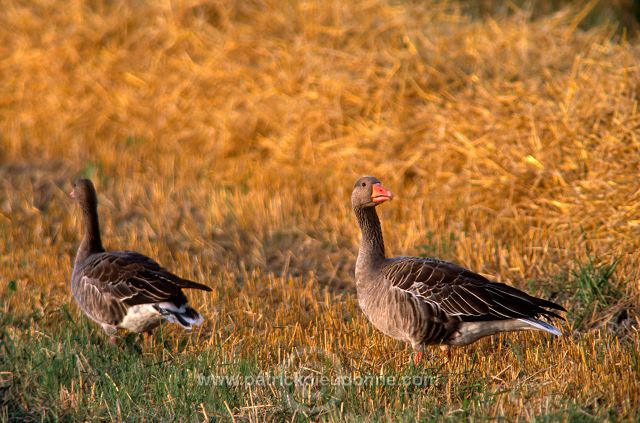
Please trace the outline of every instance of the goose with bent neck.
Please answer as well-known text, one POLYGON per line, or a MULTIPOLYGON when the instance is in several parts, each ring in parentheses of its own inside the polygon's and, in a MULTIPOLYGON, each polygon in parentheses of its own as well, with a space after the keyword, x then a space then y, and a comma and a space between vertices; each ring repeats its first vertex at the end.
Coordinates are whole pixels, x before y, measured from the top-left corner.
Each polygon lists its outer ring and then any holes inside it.
POLYGON ((97 208, 98 203, 95 188, 89 179, 81 179, 75 182, 71 196, 78 204, 82 213, 83 237, 75 258, 71 284, 73 296, 84 313, 91 319, 100 325, 110 338, 110 342, 115 344, 118 329, 123 329, 150 334, 153 329, 165 320, 177 323, 187 330, 202 323, 204 319, 196 310, 189 306, 188 301, 182 289, 196 289, 211 291, 208 286, 182 278, 166 270, 153 260, 139 253, 131 251, 106 251, 102 245, 97 208))
POLYGON ((381 225, 375 207, 392 199, 392 193, 382 185, 377 178, 369 176, 358 179, 351 196, 352 205, 362 236, 355 269, 355 277, 359 304, 365 315, 374 326, 385 334, 399 340, 410 343, 416 353, 415 362, 419 361, 427 345, 454 346, 468 345, 483 337, 509 331, 532 330, 544 331, 559 336, 562 332, 542 319, 549 320, 562 317, 549 309, 566 311, 563 307, 553 302, 531 296, 511 286, 491 281, 478 274, 455 264, 432 258, 412 257, 386 258, 381 225))

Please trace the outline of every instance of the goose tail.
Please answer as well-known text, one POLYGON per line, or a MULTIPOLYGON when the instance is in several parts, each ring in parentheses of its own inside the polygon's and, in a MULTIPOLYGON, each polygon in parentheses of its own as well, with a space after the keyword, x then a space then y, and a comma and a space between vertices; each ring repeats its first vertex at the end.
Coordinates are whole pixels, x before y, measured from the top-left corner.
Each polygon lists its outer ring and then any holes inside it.
POLYGON ((183 304, 179 307, 171 302, 163 302, 155 305, 156 309, 164 316, 164 318, 170 322, 178 324, 187 330, 191 330, 195 326, 200 326, 204 321, 203 316, 187 304, 183 304))
POLYGON ((556 336, 561 336, 563 335, 561 331, 555 327, 541 320, 533 318, 520 318, 518 320, 538 330, 544 331, 552 334, 556 336))

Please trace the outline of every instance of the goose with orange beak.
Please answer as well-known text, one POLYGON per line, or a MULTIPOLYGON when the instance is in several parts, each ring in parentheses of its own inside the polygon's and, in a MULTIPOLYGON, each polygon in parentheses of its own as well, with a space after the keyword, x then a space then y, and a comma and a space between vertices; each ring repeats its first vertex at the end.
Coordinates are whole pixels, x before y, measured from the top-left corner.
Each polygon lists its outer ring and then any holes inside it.
POLYGON ((563 319, 556 311, 566 311, 563 307, 553 302, 532 296, 509 285, 492 281, 459 265, 432 258, 414 257, 386 258, 380 221, 376 211, 378 205, 393 199, 393 195, 376 177, 368 176, 357 180, 350 199, 362 236, 355 269, 356 286, 359 304, 366 317, 374 326, 388 336, 411 344, 416 353, 414 359, 416 363, 421 359, 426 346, 439 345, 443 347, 468 345, 483 337, 503 332, 530 330, 542 331, 558 336, 563 334, 545 320, 563 319))

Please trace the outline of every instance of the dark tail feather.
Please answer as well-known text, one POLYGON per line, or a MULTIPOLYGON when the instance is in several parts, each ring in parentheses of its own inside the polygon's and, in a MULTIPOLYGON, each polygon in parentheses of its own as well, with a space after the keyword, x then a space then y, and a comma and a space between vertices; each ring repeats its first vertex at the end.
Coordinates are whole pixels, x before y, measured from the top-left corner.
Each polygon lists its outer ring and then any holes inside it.
POLYGON ((179 283, 180 288, 193 289, 197 289, 206 291, 211 292, 212 290, 209 286, 196 282, 181 278, 180 281, 180 285, 179 283))
POLYGON ((568 311, 565 308, 558 304, 550 301, 539 298, 537 298, 537 305, 542 307, 551 308, 557 310, 559 310, 564 312, 568 311))
POLYGON ((556 318, 562 320, 566 320, 565 318, 556 313, 544 308, 548 308, 553 309, 565 312, 567 311, 564 307, 560 306, 560 305, 550 301, 538 298, 536 298, 536 304, 540 309, 539 314, 544 316, 548 318, 556 318))
POLYGON ((541 308, 539 314, 548 318, 556 318, 560 320, 565 320, 567 319, 554 312, 544 309, 541 308))

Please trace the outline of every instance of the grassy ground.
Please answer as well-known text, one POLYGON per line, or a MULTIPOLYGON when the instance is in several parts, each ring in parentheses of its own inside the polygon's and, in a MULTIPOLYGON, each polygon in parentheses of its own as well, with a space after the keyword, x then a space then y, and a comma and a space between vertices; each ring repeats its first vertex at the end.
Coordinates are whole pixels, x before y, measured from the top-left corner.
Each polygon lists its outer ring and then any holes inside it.
POLYGON ((507 3, 495 13, 471 13, 452 2, 319 1, 111 2, 76 0, 63 4, 10 0, 3 5, 0 24, 0 420, 121 420, 135 416, 150 420, 400 420, 412 417, 437 420, 638 421, 639 416, 640 190, 640 48, 611 23, 592 17, 597 1, 536 15, 507 3), (570 310, 562 340, 532 333, 495 337, 455 351, 449 361, 435 349, 420 368, 409 364, 410 349, 375 332, 358 309, 352 277, 359 235, 348 201, 353 182, 362 174, 376 174, 398 197, 380 208, 389 254, 427 254, 451 260, 563 304, 570 310), (204 326, 190 334, 166 325, 148 345, 129 335, 120 348, 109 347, 100 329, 83 317, 71 298, 69 284, 73 257, 79 241, 77 213, 66 195, 74 177, 92 176, 99 192, 103 234, 107 248, 128 248, 146 253, 181 275, 210 284, 213 293, 191 292, 192 303, 209 318, 204 326))

